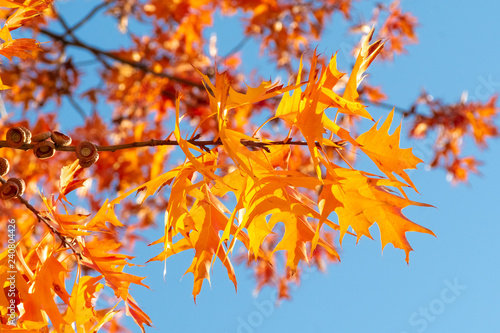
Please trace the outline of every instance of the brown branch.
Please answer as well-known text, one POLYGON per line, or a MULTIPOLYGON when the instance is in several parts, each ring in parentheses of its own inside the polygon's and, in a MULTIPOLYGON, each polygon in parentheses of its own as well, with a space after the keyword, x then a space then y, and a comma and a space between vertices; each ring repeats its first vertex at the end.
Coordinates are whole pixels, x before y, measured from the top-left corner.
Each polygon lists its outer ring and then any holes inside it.
MULTIPOLYGON (((136 142, 126 144, 103 146, 97 146, 97 151, 109 151, 114 152, 118 150, 130 149, 142 147, 167 146, 176 146, 180 144, 174 140, 155 140, 153 139, 148 141, 136 142)), ((39 222, 43 222, 50 230, 54 234, 60 238, 65 247, 69 248, 77 255, 79 259, 82 259, 82 255, 74 247, 71 241, 68 241, 68 238, 62 235, 55 227, 50 224, 48 219, 44 216, 26 200, 19 195, 17 197, 29 210, 35 214, 39 222)), ((289 139, 281 141, 275 141, 265 142, 261 141, 241 140, 241 144, 247 147, 258 148, 268 151, 268 146, 285 145, 293 145, 306 146, 308 142, 300 141, 293 141, 289 139)), ((216 140, 197 140, 196 138, 186 141, 203 149, 208 150, 207 146, 217 146, 223 144, 220 138, 216 140)), ((9 148, 25 150, 26 151, 31 149, 36 145, 32 144, 25 144, 19 148, 10 147, 5 140, 0 140, 0 148, 9 148)), ((56 150, 61 151, 74 152, 77 146, 73 145, 74 146, 57 146, 56 150)), ((343 141, 335 142, 338 146, 334 148, 341 148, 347 144, 343 141)), ((6 181, 0 176, 0 182, 5 183, 6 181)), ((316 146, 321 147, 320 143, 316 141, 316 146)))
MULTIPOLYGON (((52 6, 52 10, 53 10, 57 19, 61 24, 65 30, 65 34, 60 36, 64 39, 68 35, 70 35, 73 41, 77 41, 78 39, 74 33, 73 32, 74 29, 70 28, 62 16, 61 17, 57 11, 56 11, 54 6, 52 6)), ((104 58, 103 55, 93 52, 99 62, 101 62, 105 68, 109 70, 113 67, 107 63, 104 58)), ((77 109, 77 111, 81 113, 75 105, 72 101, 72 105, 77 109)))
POLYGON ((165 72, 157 72, 150 68, 146 65, 142 63, 122 58, 110 52, 105 51, 87 44, 86 44, 79 39, 73 36, 73 40, 66 39, 64 35, 60 35, 46 29, 41 28, 40 31, 43 34, 63 43, 64 45, 68 45, 84 49, 92 53, 98 57, 103 56, 114 60, 158 77, 165 78, 183 84, 204 89, 203 85, 199 83, 164 73, 165 72))
MULTIPOLYGON (((114 152, 120 150, 137 148, 142 147, 169 146, 179 146, 179 142, 175 140, 158 140, 153 139, 146 141, 136 142, 125 144, 102 146, 97 146, 97 151, 109 151, 114 152)), ((289 140, 264 142, 262 141, 240 140, 241 144, 247 147, 258 148, 263 148, 268 146, 285 145, 291 145, 306 146, 308 142, 302 141, 293 141, 289 140)), ((216 146, 224 145, 223 144, 220 138, 217 140, 196 140, 198 139, 186 140, 191 144, 199 147, 216 146)), ((7 148, 18 149, 26 151, 33 148, 35 144, 24 144, 23 146, 16 148, 10 147, 5 140, 0 140, 0 148, 7 148)), ((76 144, 71 146, 56 146, 55 150, 59 151, 74 152, 76 148, 76 144)), ((334 142, 340 147, 346 145, 344 141, 334 142)), ((321 146, 320 142, 316 142, 316 146, 321 146)))
MULTIPOLYGON (((85 49, 96 55, 99 61, 105 65, 109 69, 110 65, 106 63, 103 57, 106 57, 135 68, 147 73, 163 78, 166 78, 173 81, 202 89, 206 88, 202 84, 181 78, 161 72, 157 72, 150 68, 145 64, 122 58, 114 54, 89 45, 84 43, 71 33, 72 41, 66 39, 64 35, 60 35, 45 29, 40 29, 40 32, 64 44, 85 49)), ((419 115, 414 107, 407 109, 403 108, 383 102, 375 103, 363 100, 360 100, 360 102, 382 107, 391 110, 394 108, 395 111, 400 113, 404 116, 415 115, 419 115)), ((224 59, 240 48, 250 39, 246 37, 240 41, 236 47, 227 54, 224 59)), ((67 25, 63 24, 66 29, 67 25)), ((67 28, 66 31, 70 31, 67 28)))
POLYGON ((65 35, 70 35, 74 38, 76 38, 76 36, 69 30, 71 29, 66 22, 59 14, 54 5, 52 5, 52 10, 54 13, 57 19, 61 24, 65 30, 65 34, 63 37, 67 36, 65 35))
MULTIPOLYGON (((21 203, 33 213, 37 218, 38 222, 41 222, 45 224, 53 234, 57 235, 57 236, 61 241, 65 247, 70 248, 73 252, 79 259, 83 259, 81 253, 76 250, 73 245, 71 241, 68 241, 68 237, 63 236, 55 227, 50 224, 49 220, 45 217, 25 199, 19 194, 17 197, 21 203)), ((0 183, 5 184, 6 180, 2 177, 0 177, 0 183)))

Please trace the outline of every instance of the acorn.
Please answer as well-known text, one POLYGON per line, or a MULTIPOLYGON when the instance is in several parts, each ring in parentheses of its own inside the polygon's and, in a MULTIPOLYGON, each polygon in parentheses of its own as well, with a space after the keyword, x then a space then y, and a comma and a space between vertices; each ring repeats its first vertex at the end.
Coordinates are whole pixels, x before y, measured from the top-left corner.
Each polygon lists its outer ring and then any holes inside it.
POLYGON ((22 126, 19 126, 20 129, 25 132, 26 136, 25 143, 27 144, 31 143, 32 138, 32 134, 31 131, 26 128, 22 126))
POLYGON ((7 183, 13 183, 18 187, 19 191, 18 195, 20 196, 24 194, 26 188, 26 184, 25 184, 24 180, 17 178, 11 178, 7 180, 7 183))
POLYGON ((10 168, 10 165, 7 159, 2 157, 0 157, 0 176, 4 176, 5 175, 9 172, 10 168))
POLYGON ((99 158, 99 154, 95 154, 93 159, 91 160, 79 160, 79 165, 83 168, 87 168, 93 165, 99 158))
POLYGON ((36 143, 34 147, 33 148, 33 152, 36 157, 40 159, 46 159, 51 157, 54 156, 55 152, 55 144, 49 141, 42 141, 37 143, 36 143))
POLYGON ((18 186, 15 182, 6 182, 0 186, 0 199, 3 200, 8 200, 15 197, 19 194, 20 190, 18 186))
POLYGON ((75 153, 77 157, 80 161, 80 163, 87 163, 93 161, 92 164, 98 159, 98 152, 97 148, 92 142, 88 141, 82 141, 76 146, 75 153))
POLYGON ((70 137, 58 131, 54 131, 51 133, 51 137, 52 141, 58 145, 65 146, 67 146, 71 144, 72 140, 70 137))
POLYGON ((33 142, 38 142, 46 140, 50 138, 51 137, 51 133, 52 132, 49 131, 45 132, 39 133, 33 136, 31 140, 33 142))
POLYGON ((6 138, 7 143, 10 147, 17 148, 21 147, 22 146, 26 143, 27 139, 27 132, 20 127, 12 127, 7 131, 6 138))

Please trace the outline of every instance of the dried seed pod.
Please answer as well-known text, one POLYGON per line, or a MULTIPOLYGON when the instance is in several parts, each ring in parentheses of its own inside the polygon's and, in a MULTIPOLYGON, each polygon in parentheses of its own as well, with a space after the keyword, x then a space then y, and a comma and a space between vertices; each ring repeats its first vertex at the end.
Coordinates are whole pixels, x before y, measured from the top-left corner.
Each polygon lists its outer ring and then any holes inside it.
POLYGON ((22 128, 18 127, 12 127, 7 131, 6 138, 7 143, 10 147, 17 148, 18 148, 24 145, 26 141, 27 137, 26 133, 22 128))
POLYGON ((85 160, 85 161, 80 159, 79 161, 79 165, 83 168, 87 168, 91 166, 96 163, 99 158, 99 154, 97 153, 92 160, 85 160))
POLYGON ((2 157, 0 159, 0 176, 4 176, 5 175, 9 172, 10 168, 10 165, 7 159, 2 157))
POLYGON ((75 153, 78 159, 82 162, 86 162, 93 161, 98 154, 98 152, 97 148, 92 142, 88 141, 81 141, 77 146, 75 150, 75 153))
POLYGON ((72 141, 72 139, 68 136, 62 133, 57 131, 53 131, 51 135, 52 141, 58 145, 65 146, 70 145, 72 141))
POLYGON ((49 131, 45 132, 39 133, 33 136, 31 140, 33 142, 38 142, 46 140, 50 138, 51 137, 51 133, 52 132, 49 131))
POLYGON ((31 143, 32 138, 32 134, 31 131, 26 128, 22 126, 19 126, 20 129, 25 132, 26 136, 25 143, 27 144, 31 143))
POLYGON ((36 157, 40 159, 46 159, 51 157, 54 156, 55 152, 55 144, 49 141, 41 141, 36 144, 33 148, 33 152, 36 157))
POLYGON ((13 182, 6 182, 0 186, 0 199, 4 200, 8 200, 15 197, 19 194, 19 188, 17 184, 13 182))
POLYGON ((24 180, 17 178, 11 178, 7 180, 7 183, 13 183, 17 186, 19 190, 18 195, 20 196, 24 194, 26 188, 26 184, 25 184, 24 180))

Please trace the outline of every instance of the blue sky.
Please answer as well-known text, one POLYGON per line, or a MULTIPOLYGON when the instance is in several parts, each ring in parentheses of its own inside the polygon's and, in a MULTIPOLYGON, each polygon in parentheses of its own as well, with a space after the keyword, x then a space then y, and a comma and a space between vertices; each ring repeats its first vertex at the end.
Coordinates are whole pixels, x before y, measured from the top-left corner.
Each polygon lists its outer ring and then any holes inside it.
MULTIPOLYGON (((302 332, 395 332, 500 332, 500 242, 496 239, 500 231, 500 220, 496 211, 499 201, 500 143, 495 139, 487 150, 480 151, 470 142, 466 142, 466 151, 486 163, 480 169, 483 176, 470 176, 470 185, 454 186, 447 182, 445 173, 439 170, 427 171, 422 163, 410 176, 421 194, 411 194, 412 199, 431 204, 438 208, 408 208, 403 212, 413 221, 433 230, 437 236, 409 233, 408 237, 414 250, 410 256, 410 265, 406 265, 404 252, 388 245, 382 255, 377 226, 371 229, 375 242, 363 237, 357 246, 354 239, 344 238, 341 264, 331 265, 324 274, 312 270, 305 275, 301 284, 292 293, 293 300, 282 302, 279 307, 274 304, 276 293, 266 288, 256 298, 251 294, 255 286, 251 271, 237 265, 238 294, 219 263, 215 263, 211 287, 206 282, 195 306, 192 297, 192 274, 181 279, 192 258, 192 253, 185 253, 168 259, 165 281, 163 277, 163 263, 151 263, 133 273, 149 276, 145 281, 152 289, 134 288, 133 295, 155 324, 156 328, 146 328, 147 332, 302 332)), ((409 54, 397 57, 394 62, 375 62, 369 70, 371 83, 382 86, 389 97, 389 103, 406 108, 424 87, 433 95, 448 102, 458 101, 463 90, 469 91, 469 99, 485 100, 500 90, 499 44, 497 26, 500 3, 491 1, 476 2, 464 1, 415 1, 402 1, 403 8, 410 11, 419 19, 418 44, 408 47, 409 54)), ((343 43, 354 43, 359 38, 344 34, 344 25, 338 16, 333 18, 332 27, 318 44, 318 49, 328 55, 338 50, 343 43)), ((233 19, 218 17, 212 31, 217 32, 220 54, 224 54, 241 39, 233 19)), ((256 70, 266 78, 283 75, 272 70, 272 66, 259 59, 256 44, 250 41, 242 50, 244 71, 256 70)), ((81 33, 92 35, 94 45, 113 45, 117 41, 109 31, 116 29, 112 23, 96 21, 94 27, 81 33)), ((95 1, 73 2, 59 2, 59 9, 70 17, 80 17, 83 7, 90 7, 95 1)), ((413 147, 416 155, 428 162, 431 157, 426 141, 410 141, 404 137, 402 147, 413 147)), ((159 249, 139 245, 136 263, 142 263, 158 253, 159 249)), ((353 60, 339 58, 339 69, 346 71, 353 60)), ((371 113, 377 118, 387 115, 388 110, 371 108, 371 113)), ((127 318, 127 326, 134 332, 140 330, 127 318)), ((363 169, 372 167, 361 162, 357 166, 363 169)), ((403 136, 409 125, 403 121, 403 136)), ((68 115, 68 128, 74 124, 68 115)), ((163 216, 159 216, 159 224, 163 224, 163 216)))

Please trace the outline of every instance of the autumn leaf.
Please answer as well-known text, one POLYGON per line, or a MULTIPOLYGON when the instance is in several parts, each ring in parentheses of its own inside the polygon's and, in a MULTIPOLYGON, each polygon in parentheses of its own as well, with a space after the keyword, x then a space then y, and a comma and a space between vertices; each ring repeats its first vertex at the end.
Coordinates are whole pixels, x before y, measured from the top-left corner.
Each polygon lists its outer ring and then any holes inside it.
MULTIPOLYGON (((406 45, 416 40, 416 19, 397 4, 369 6, 375 14, 369 24, 356 19, 357 4, 349 0, 297 4, 272 1, 234 2, 186 1, 152 1, 141 5, 136 1, 99 3, 74 22, 48 0, 24 1, 0 0, 4 21, 0 34, 0 52, 3 56, 0 90, 4 90, 0 104, 0 169, 2 214, 16 219, 16 251, 3 239, 4 248, 0 253, 0 281, 9 278, 8 260, 15 258, 17 328, 8 327, 8 293, 0 293, 0 331, 69 332, 127 331, 120 314, 128 315, 142 331, 153 324, 144 306, 134 300, 137 286, 146 287, 144 274, 128 272, 131 266, 138 270, 135 244, 141 240, 160 248, 145 265, 184 252, 186 274, 193 274, 193 297, 196 303, 206 282, 213 283, 213 266, 222 264, 230 282, 238 288, 234 264, 245 263, 256 279, 257 292, 266 285, 277 290, 278 299, 291 299, 293 283, 299 283, 306 266, 324 271, 328 263, 341 262, 337 246, 349 238, 372 237, 370 228, 377 223, 383 250, 389 244, 404 251, 408 262, 411 249, 406 232, 434 233, 403 215, 404 208, 431 206, 409 199, 403 189, 415 186, 407 173, 421 162, 409 148, 400 148, 401 124, 389 135, 394 112, 358 136, 372 118, 367 106, 371 103, 375 113, 386 107, 384 89, 363 82, 374 59, 385 59, 404 51, 406 45), (326 47, 319 44, 314 52, 309 51, 331 17, 339 13, 349 29, 365 33, 351 60, 317 54, 326 47), (226 54, 218 54, 217 34, 207 37, 215 16, 235 15, 243 26, 242 41, 226 54), (46 134, 63 127, 76 142, 89 141, 99 147, 100 159, 88 164, 73 143, 66 146, 46 134), (106 14, 118 20, 120 48, 102 42, 97 35, 79 34, 90 25, 98 28, 106 14), (245 41, 256 40, 271 65, 271 71, 247 75, 245 41), (363 172, 356 160, 360 155, 371 158, 383 176, 363 172), (53 146, 55 156, 40 160, 32 151, 41 145, 53 146), (128 20, 140 18, 146 32, 139 36, 128 28, 128 20), (282 69, 283 82, 269 78, 276 69, 282 69), (372 41, 376 24, 380 25, 382 39, 372 41), (383 23, 376 20, 380 12, 388 17, 383 23), (32 38, 17 38, 20 32, 32 38), (48 41, 41 50, 41 39, 48 41)), ((431 133, 437 133, 430 166, 444 168, 453 181, 467 182, 468 173, 481 171, 474 155, 463 156, 464 137, 481 149, 500 133, 495 118, 499 113, 496 98, 481 103, 464 98, 452 105, 424 93, 403 113, 413 124, 410 134, 417 138, 429 138, 431 133)), ((341 45, 341 53, 348 57, 348 51, 341 45)))
MULTIPOLYGON (((219 246, 219 231, 223 230, 226 224, 227 217, 210 202, 209 196, 203 201, 197 200, 189 212, 195 224, 194 229, 190 232, 189 237, 191 243, 195 251, 193 262, 186 272, 194 273, 194 280, 193 295, 195 300, 200 291, 204 278, 210 282, 210 278, 209 271, 214 254, 218 257, 226 268, 229 277, 237 289, 236 277, 231 262, 226 257, 225 251, 219 246)), ((205 185, 204 189, 207 194, 207 189, 205 185)))
POLYGON ((368 131, 360 135, 356 140, 359 144, 361 148, 387 177, 392 180, 397 180, 394 173, 400 176, 409 185, 415 190, 417 189, 404 169, 416 169, 416 164, 424 162, 413 154, 411 148, 402 149, 399 147, 400 143, 400 139, 401 125, 398 126, 392 135, 389 135, 389 131, 394 115, 394 109, 382 125, 377 131, 378 122, 368 131))
POLYGON ((11 87, 4 84, 3 83, 0 77, 0 90, 4 90, 11 89, 11 87))
POLYGON ((18 57, 22 59, 29 59, 27 58, 36 59, 38 54, 41 49, 39 46, 40 43, 33 39, 23 38, 6 41, 0 45, 0 54, 6 57, 10 60, 12 60, 12 57, 18 57))
POLYGON ((102 280, 102 276, 93 277, 87 276, 82 276, 77 280, 75 280, 70 300, 70 306, 68 309, 67 319, 71 318, 71 322, 74 321, 76 328, 76 332, 87 332, 95 325, 97 321, 95 318, 97 314, 92 303, 96 293, 104 287, 99 281, 102 280))
POLYGON ((241 106, 248 104, 254 104, 265 100, 270 99, 283 93, 297 88, 300 84, 293 86, 284 87, 278 83, 273 83, 270 81, 264 81, 257 87, 253 87, 247 86, 247 93, 242 93, 238 92, 231 87, 229 89, 228 94, 228 98, 226 104, 226 109, 229 110, 241 106))
POLYGON ((394 187, 399 188, 406 185, 398 181, 380 178, 363 172, 338 167, 330 164, 327 169, 328 173, 327 179, 333 182, 324 186, 318 201, 322 216, 328 216, 331 212, 335 211, 338 217, 340 228, 340 242, 341 242, 350 225, 357 236, 357 241, 362 235, 372 238, 369 229, 375 222, 379 225, 383 249, 389 242, 397 248, 403 249, 406 254, 406 261, 409 262, 409 252, 413 250, 406 239, 405 232, 414 231, 434 235, 433 232, 412 222, 402 214, 402 209, 410 205, 432 207, 429 205, 416 202, 399 196, 394 192, 390 191, 387 187, 394 187))
POLYGON ((49 256, 35 274, 33 286, 33 298, 38 299, 42 308, 48 315, 54 327, 57 331, 62 331, 62 327, 67 324, 60 312, 54 300, 54 294, 57 294, 63 302, 69 305, 70 301, 70 296, 67 292, 65 287, 63 275, 67 273, 67 268, 62 265, 59 261, 52 256, 49 256))
POLYGON ((9 8, 15 8, 24 7, 24 5, 20 3, 13 0, 1 0, 0 3, 0 7, 9 8))
MULTIPOLYGON (((357 89, 364 77, 364 73, 376 57, 381 51, 385 43, 380 39, 371 44, 369 44, 373 36, 374 30, 373 26, 369 33, 363 38, 361 45, 355 64, 350 76, 343 95, 343 98, 352 101, 356 101, 359 96, 357 89)), ((357 115, 373 120, 370 114, 363 108, 358 110, 354 113, 348 109, 343 108, 338 110, 343 113, 357 115)))
POLYGON ((152 326, 151 320, 139 307, 129 293, 130 284, 142 285, 143 287, 150 288, 142 282, 143 278, 123 272, 125 266, 133 265, 127 261, 133 258, 127 255, 112 252, 118 248, 121 244, 112 240, 104 241, 94 241, 90 242, 86 242, 83 253, 85 257, 82 263, 86 266, 93 269, 103 275, 107 285, 114 290, 115 296, 121 299, 125 302, 128 314, 130 314, 144 332, 143 325, 152 326))
MULTIPOLYGON (((282 239, 276 246, 273 251, 285 250, 287 253, 287 258, 286 267, 290 268, 292 274, 294 274, 300 261, 304 261, 309 264, 309 258, 307 251, 306 244, 312 242, 315 234, 315 230, 311 224, 307 220, 306 216, 301 216, 293 212, 291 213, 283 212, 281 213, 277 213, 272 215, 269 222, 269 227, 272 229, 279 222, 284 222, 285 226, 285 232, 282 239)), ((334 247, 322 238, 320 238, 318 244, 328 251, 332 255, 340 260, 340 257, 334 247)))
POLYGON ((63 200, 69 202, 66 198, 67 194, 81 187, 85 186, 86 179, 75 179, 80 175, 83 170, 79 165, 79 161, 75 160, 71 165, 66 166, 61 169, 61 173, 59 183, 59 190, 60 196, 57 200, 63 200))
POLYGON ((25 24, 30 21, 42 15, 43 11, 49 7, 53 0, 31 1, 21 5, 18 1, 15 5, 13 1, 4 0, 2 4, 9 8, 17 8, 13 14, 9 16, 5 23, 5 24, 11 31, 17 29, 25 24))
MULTIPOLYGON (((356 102, 353 93, 344 93, 344 97, 340 97, 331 90, 339 81, 343 75, 336 68, 336 56, 332 57, 328 66, 322 66, 319 72, 315 70, 318 58, 315 53, 311 61, 311 67, 305 91, 302 93, 301 89, 296 89, 292 95, 285 94, 282 99, 276 112, 276 116, 283 119, 300 130, 306 141, 319 179, 321 175, 319 163, 320 158, 317 143, 329 142, 324 140, 323 135, 326 129, 330 130, 333 134, 357 146, 357 143, 350 135, 348 131, 339 126, 326 115, 325 109, 329 107, 336 107, 343 110, 350 110, 351 114, 356 114, 360 110, 364 110, 362 105, 356 102)), ((299 72, 297 76, 297 86, 301 80, 302 62, 299 67, 299 72)), ((363 70, 369 65, 370 60, 365 60, 363 70)), ((376 53, 365 56, 372 60, 376 53)), ((351 77, 358 74, 354 68, 351 77)), ((360 55, 359 59, 365 59, 360 55)), ((352 87, 348 89, 357 89, 352 87)))

